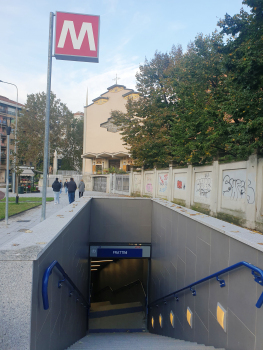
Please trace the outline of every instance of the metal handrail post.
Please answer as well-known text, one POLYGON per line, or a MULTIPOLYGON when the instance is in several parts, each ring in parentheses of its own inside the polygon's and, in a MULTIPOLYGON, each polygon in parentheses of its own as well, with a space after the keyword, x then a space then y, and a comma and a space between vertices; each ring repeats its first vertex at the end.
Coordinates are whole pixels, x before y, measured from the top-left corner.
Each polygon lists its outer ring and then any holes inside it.
MULTIPOLYGON (((6 167, 6 197, 5 214, 5 222, 7 226, 8 224, 8 216, 9 192, 9 149, 10 135, 11 127, 6 126, 7 136, 7 144, 6 167)), ((10 122, 11 124, 11 121, 10 122)))

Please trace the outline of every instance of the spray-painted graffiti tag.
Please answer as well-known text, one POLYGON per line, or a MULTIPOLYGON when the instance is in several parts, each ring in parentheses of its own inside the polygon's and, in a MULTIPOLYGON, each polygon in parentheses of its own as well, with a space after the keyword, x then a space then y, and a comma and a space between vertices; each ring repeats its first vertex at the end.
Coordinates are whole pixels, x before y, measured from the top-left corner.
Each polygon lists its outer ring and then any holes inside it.
POLYGON ((159 192, 164 193, 167 191, 168 183, 168 174, 159 174, 159 192))
POLYGON ((196 192, 200 195, 198 196, 203 197, 207 198, 210 193, 212 189, 212 182, 209 173, 205 173, 202 177, 198 177, 196 180, 196 192))
POLYGON ((233 200, 238 200, 246 197, 248 204, 253 204, 255 201, 255 191, 252 185, 251 184, 251 180, 248 180, 247 193, 246 192, 246 181, 238 178, 234 178, 229 176, 230 175, 225 175, 223 179, 223 183, 222 190, 223 196, 225 196, 229 197, 233 200))

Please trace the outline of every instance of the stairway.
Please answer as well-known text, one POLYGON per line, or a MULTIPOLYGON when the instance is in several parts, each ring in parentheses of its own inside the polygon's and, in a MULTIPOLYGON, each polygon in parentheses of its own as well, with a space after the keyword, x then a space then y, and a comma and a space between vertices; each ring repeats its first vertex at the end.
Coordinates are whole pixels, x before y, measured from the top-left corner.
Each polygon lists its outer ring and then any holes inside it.
POLYGON ((140 302, 135 302, 119 304, 112 304, 108 301, 109 302, 104 302, 92 303, 89 316, 89 332, 92 333, 120 332, 141 332, 146 330, 145 315, 144 308, 140 302))
MULTIPOLYGON (((216 348, 209 346, 207 346, 171 338, 147 333, 112 333, 106 334, 100 333, 102 334, 94 334, 88 335, 80 340, 67 349, 75 350, 73 349, 84 350, 142 350, 140 349, 159 350, 213 350, 216 348)), ((225 350, 223 349, 217 349, 220 350, 225 350)))

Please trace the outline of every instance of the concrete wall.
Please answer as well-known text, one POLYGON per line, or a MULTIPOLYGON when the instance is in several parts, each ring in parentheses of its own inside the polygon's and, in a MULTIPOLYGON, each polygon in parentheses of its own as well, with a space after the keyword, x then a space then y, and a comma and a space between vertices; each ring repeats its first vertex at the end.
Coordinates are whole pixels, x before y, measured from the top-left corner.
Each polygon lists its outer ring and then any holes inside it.
POLYGON ((263 230, 263 159, 258 159, 256 155, 253 155, 246 161, 219 164, 216 160, 212 165, 195 167, 190 165, 186 168, 174 168, 171 166, 166 169, 155 169, 147 171, 132 172, 130 184, 131 187, 130 192, 142 196, 148 196, 154 198, 163 198, 192 209, 207 213, 223 220, 226 220, 245 227, 263 230))
MULTIPOLYGON (((263 236, 253 232, 195 212, 165 201, 155 200, 153 204, 152 221, 152 252, 150 282, 150 302, 220 270, 241 261, 246 261, 263 269, 263 236)), ((154 317, 154 328, 149 324, 150 332, 213 346, 230 350, 257 350, 262 349, 263 339, 262 327, 263 315, 263 308, 257 309, 255 304, 263 290, 261 286, 254 281, 250 271, 244 267, 222 276, 225 280, 227 287, 221 288, 215 279, 196 287, 197 296, 193 297, 190 291, 179 294, 179 302, 171 298, 166 305, 159 303, 158 307, 153 307, 150 311, 150 318, 154 317), (225 332, 218 323, 216 317, 216 309, 218 301, 227 311, 227 327, 225 332), (193 313, 193 329, 187 324, 186 314, 187 306, 193 313), (170 310, 175 314, 174 328, 170 325, 170 310), (161 328, 158 321, 160 313, 163 318, 163 327, 161 328)))
POLYGON ((93 198, 92 202, 91 213, 90 238, 90 243, 97 243, 101 242, 106 243, 151 243, 151 218, 152 202, 148 199, 126 198, 93 198))
POLYGON ((86 327, 87 317, 86 310, 73 297, 69 298, 70 287, 66 284, 59 290, 57 286, 58 281, 62 276, 54 269, 49 281, 49 302, 50 306, 48 310, 44 310, 41 291, 43 273, 53 260, 57 260, 62 266, 83 294, 88 297, 87 289, 88 283, 88 262, 89 256, 88 233, 89 228, 91 199, 82 198, 58 212, 35 227, 31 230, 2 245, 0 251, 0 298, 1 302, 0 311, 0 348, 16 350, 60 350, 64 349, 86 334, 86 327))

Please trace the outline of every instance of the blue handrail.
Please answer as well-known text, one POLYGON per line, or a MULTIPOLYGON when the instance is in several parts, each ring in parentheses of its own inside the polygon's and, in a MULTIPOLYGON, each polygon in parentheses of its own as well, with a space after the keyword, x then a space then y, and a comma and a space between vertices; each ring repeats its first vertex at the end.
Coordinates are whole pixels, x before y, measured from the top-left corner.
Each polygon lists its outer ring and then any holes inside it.
POLYGON ((58 281, 58 288, 61 288, 62 284, 66 279, 69 283, 73 288, 74 289, 70 291, 69 296, 72 296, 74 291, 75 293, 76 291, 77 297, 76 301, 78 302, 80 298, 84 301, 80 303, 86 308, 90 307, 82 294, 79 290, 74 283, 66 273, 62 267, 58 262, 58 261, 54 260, 51 264, 46 270, 43 276, 42 285, 42 290, 43 306, 46 311, 49 307, 48 294, 48 281, 54 267, 56 267, 60 272, 63 276, 64 279, 58 281))
MULTIPOLYGON (((255 266, 251 264, 244 261, 242 261, 238 263, 228 267, 215 273, 195 282, 187 286, 169 294, 150 303, 148 307, 151 307, 161 302, 167 303, 166 302, 166 300, 172 297, 173 297, 178 301, 179 301, 178 294, 183 291, 188 289, 192 292, 193 296, 196 296, 196 292, 193 288, 193 287, 206 281, 211 279, 216 278, 219 283, 220 283, 220 287, 225 287, 225 282, 224 280, 219 278, 219 276, 230 271, 238 268, 242 266, 244 266, 252 270, 252 274, 254 277, 254 281, 258 283, 263 286, 263 270, 262 270, 255 266)), ((263 291, 262 293, 258 300, 255 307, 259 308, 262 306, 263 302, 263 291)))

